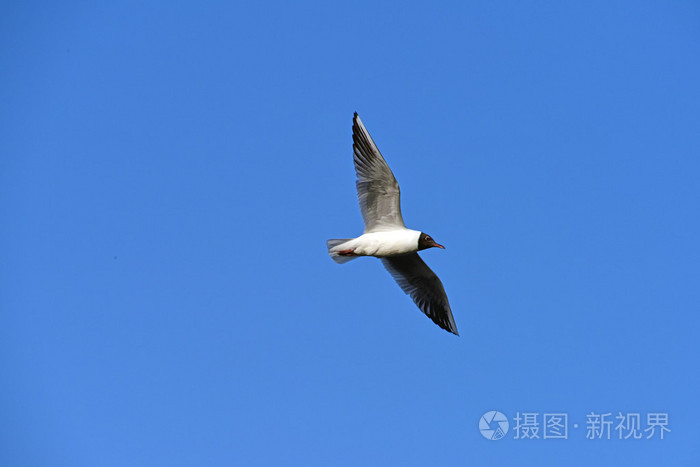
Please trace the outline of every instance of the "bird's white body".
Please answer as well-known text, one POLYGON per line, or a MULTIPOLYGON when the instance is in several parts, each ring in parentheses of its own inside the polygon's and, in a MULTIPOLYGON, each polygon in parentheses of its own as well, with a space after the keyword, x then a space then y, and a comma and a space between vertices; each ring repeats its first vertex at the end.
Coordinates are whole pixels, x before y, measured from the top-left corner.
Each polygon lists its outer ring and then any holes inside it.
POLYGON ((340 251, 347 250, 352 250, 353 255, 360 256, 389 257, 418 251, 418 245, 421 232, 414 230, 404 228, 388 231, 371 232, 366 233, 361 236, 347 241, 331 248, 330 252, 332 256, 340 251))

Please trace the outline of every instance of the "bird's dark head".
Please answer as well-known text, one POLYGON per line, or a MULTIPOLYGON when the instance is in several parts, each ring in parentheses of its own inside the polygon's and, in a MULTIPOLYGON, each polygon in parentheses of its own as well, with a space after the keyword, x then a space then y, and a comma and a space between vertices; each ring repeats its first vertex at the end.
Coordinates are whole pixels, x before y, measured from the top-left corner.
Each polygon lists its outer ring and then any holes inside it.
POLYGON ((423 250, 428 248, 435 247, 445 249, 444 246, 437 243, 428 235, 422 232, 419 237, 418 244, 418 250, 423 250))

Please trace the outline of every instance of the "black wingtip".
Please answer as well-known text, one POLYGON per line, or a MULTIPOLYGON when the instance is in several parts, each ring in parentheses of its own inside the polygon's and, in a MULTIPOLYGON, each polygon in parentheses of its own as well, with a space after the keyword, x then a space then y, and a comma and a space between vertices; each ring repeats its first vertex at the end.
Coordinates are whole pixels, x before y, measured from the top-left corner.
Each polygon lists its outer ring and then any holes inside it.
POLYGON ((459 337, 459 333, 456 327, 451 326, 448 324, 436 322, 437 325, 447 332, 455 335, 459 337))
POLYGON ((356 112, 354 112, 354 119, 357 119, 358 117, 358 113, 356 112))
POLYGON ((459 337, 460 335, 456 327, 452 326, 448 323, 442 322, 437 319, 432 319, 434 318, 426 314, 426 316, 430 319, 440 328, 444 331, 459 337))
POLYGON ((436 324, 441 328, 449 333, 459 336, 459 332, 458 331, 448 303, 447 308, 447 316, 432 316, 426 313, 427 316, 436 324))
POLYGON ((450 325, 451 329, 449 329, 449 332, 453 333, 454 335, 459 336, 459 333, 456 326, 453 321, 451 327, 450 325))

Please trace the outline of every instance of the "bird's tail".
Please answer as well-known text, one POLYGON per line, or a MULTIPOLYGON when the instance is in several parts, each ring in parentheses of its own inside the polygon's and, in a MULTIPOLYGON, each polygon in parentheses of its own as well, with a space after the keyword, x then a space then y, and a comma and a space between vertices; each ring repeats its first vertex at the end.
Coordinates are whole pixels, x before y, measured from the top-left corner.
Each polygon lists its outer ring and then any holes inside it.
POLYGON ((357 258, 357 256, 347 256, 339 255, 338 252, 343 250, 342 245, 347 242, 354 239, 330 239, 326 241, 329 254, 334 261, 339 264, 345 263, 353 259, 357 258))

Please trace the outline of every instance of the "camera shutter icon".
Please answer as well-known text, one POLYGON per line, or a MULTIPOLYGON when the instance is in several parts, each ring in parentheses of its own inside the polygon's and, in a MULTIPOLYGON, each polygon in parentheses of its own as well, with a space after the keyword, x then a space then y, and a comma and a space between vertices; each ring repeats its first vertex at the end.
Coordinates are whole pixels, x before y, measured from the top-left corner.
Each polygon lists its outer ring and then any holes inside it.
POLYGON ((482 416, 479 422, 479 429, 481 433, 486 439, 493 440, 498 440, 504 437, 507 433, 509 429, 509 423, 507 418, 503 413, 496 411, 489 411, 482 416))

